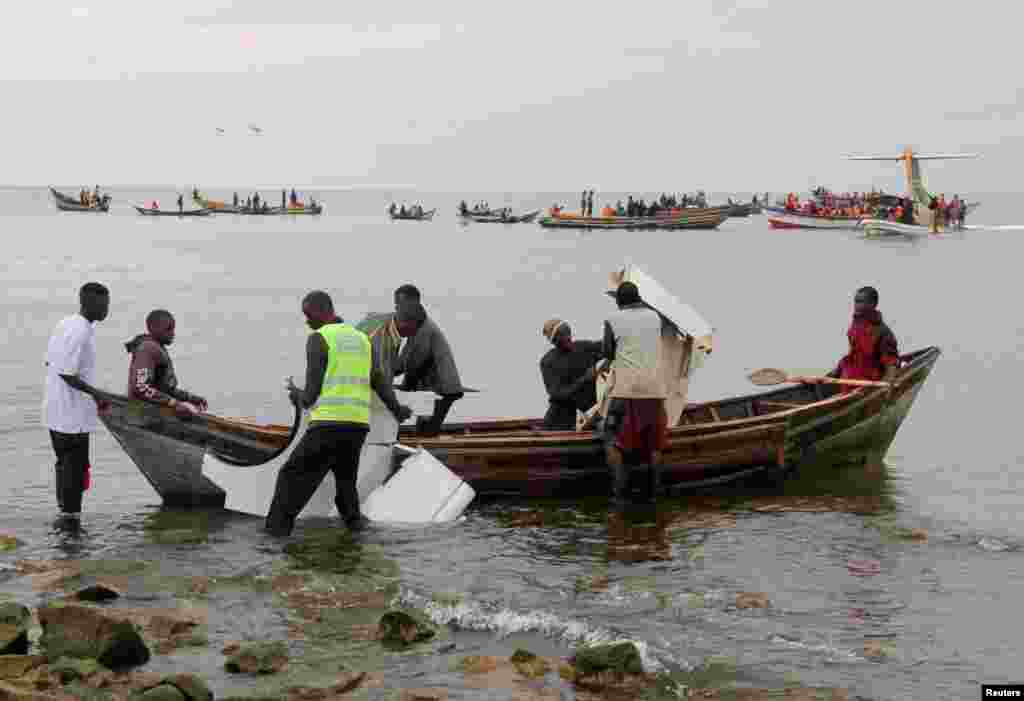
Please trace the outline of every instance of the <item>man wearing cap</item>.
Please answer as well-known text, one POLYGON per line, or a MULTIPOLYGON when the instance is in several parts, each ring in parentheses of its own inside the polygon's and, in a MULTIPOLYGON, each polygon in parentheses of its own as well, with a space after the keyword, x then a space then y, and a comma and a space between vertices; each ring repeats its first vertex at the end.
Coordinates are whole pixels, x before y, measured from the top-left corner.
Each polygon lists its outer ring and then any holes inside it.
POLYGON ((625 502, 630 474, 626 462, 627 457, 649 466, 651 496, 655 497, 660 490, 659 466, 662 452, 668 444, 667 419, 664 403, 668 392, 658 374, 658 354, 663 322, 661 315, 643 303, 636 285, 626 280, 618 286, 615 296, 618 309, 604 323, 603 354, 610 363, 611 374, 608 406, 603 426, 607 462, 612 472, 614 499, 625 502))
POLYGON ((597 403, 595 378, 597 374, 596 364, 602 357, 602 343, 598 341, 573 340, 571 326, 566 322, 558 318, 549 320, 542 326, 542 333, 554 347, 540 359, 541 374, 549 397, 549 407, 544 418, 544 430, 575 431, 577 411, 585 412, 597 403))

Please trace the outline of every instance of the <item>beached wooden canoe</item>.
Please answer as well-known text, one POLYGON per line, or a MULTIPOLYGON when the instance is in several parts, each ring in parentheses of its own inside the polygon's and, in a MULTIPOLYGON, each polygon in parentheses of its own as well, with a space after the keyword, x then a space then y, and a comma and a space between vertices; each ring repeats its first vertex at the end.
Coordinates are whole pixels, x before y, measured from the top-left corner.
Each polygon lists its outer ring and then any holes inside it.
MULTIPOLYGON (((828 465, 868 459, 881 460, 940 355, 940 349, 931 347, 907 355, 892 388, 868 388, 841 395, 834 385, 793 385, 771 391, 687 406, 669 432, 669 448, 663 453, 662 482, 668 488, 691 489, 737 481, 759 473, 783 473, 798 468, 827 469, 828 465)), ((554 432, 541 430, 542 418, 447 424, 438 437, 417 437, 412 429, 401 429, 399 442, 425 448, 471 485, 479 495, 546 496, 560 494, 606 494, 609 482, 601 438, 593 432, 554 432)))
POLYGON ((424 212, 418 215, 408 214, 403 215, 396 212, 388 212, 392 220, 403 220, 426 221, 431 220, 436 211, 436 208, 424 212))
POLYGON ((155 209, 132 204, 134 208, 140 215, 149 216, 189 217, 196 216, 210 216, 212 212, 208 209, 182 210, 183 211, 155 209))
POLYGON ((58 210, 69 212, 93 212, 104 213, 109 211, 110 201, 110 195, 104 195, 98 204, 89 206, 81 204, 78 199, 61 193, 54 188, 50 187, 50 192, 53 197, 58 210))
POLYGON ((540 225, 547 228, 634 230, 649 229, 715 229, 728 218, 728 206, 708 208, 684 208, 653 216, 639 217, 585 217, 569 213, 562 213, 557 216, 542 217, 539 221, 540 225))
POLYGON ((187 420, 181 419, 170 409, 93 387, 77 378, 65 376, 65 380, 76 388, 110 404, 109 409, 100 413, 100 419, 167 505, 178 506, 223 506, 225 498, 225 492, 202 474, 203 458, 207 453, 229 464, 242 467, 262 465, 282 454, 290 445, 299 429, 301 418, 300 410, 295 407, 292 425, 260 425, 247 421, 202 414, 187 420))

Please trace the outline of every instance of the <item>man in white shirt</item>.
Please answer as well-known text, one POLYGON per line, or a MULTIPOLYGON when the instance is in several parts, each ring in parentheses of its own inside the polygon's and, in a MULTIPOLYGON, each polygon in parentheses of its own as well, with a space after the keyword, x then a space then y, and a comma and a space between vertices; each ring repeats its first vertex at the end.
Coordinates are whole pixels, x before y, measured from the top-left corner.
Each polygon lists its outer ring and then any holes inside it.
POLYGON ((107 318, 109 307, 109 290, 99 282, 88 282, 79 290, 80 312, 59 322, 49 341, 46 358, 46 380, 42 415, 50 434, 56 458, 56 494, 61 516, 75 520, 79 519, 89 468, 89 433, 97 427, 97 403, 88 395, 71 387, 62 379, 62 375, 76 376, 90 384, 94 383, 96 356, 94 337, 94 324, 107 318))

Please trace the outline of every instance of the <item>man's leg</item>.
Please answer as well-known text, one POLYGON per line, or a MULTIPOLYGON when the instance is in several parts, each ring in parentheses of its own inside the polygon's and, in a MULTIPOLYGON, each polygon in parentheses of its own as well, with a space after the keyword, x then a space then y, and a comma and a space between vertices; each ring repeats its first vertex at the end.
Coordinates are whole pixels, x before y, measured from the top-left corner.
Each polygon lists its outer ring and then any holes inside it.
POLYGON ((50 430, 51 443, 56 457, 55 468, 55 493, 59 511, 63 513, 65 511, 63 495, 64 494, 63 481, 64 472, 63 461, 63 457, 66 450, 66 434, 50 430))
POLYGON ((620 441, 620 435, 623 424, 624 405, 622 399, 610 399, 602 427, 603 438, 605 449, 606 461, 611 474, 612 488, 612 496, 616 501, 625 502, 628 496, 628 486, 629 470, 625 463, 624 454, 620 441))
POLYGON ((274 535, 290 535, 294 527, 295 521, 322 481, 328 469, 331 444, 330 437, 330 429, 315 426, 307 430, 285 464, 280 470, 277 477, 273 499, 265 524, 265 529, 274 535))
POLYGON ((338 438, 334 446, 332 458, 330 466, 335 478, 336 488, 335 504, 342 520, 351 527, 361 521, 360 504, 356 487, 361 451, 368 431, 356 430, 338 431, 338 438))
POLYGON ((440 431, 444 421, 453 403, 465 396, 463 392, 454 394, 441 395, 441 398, 434 401, 434 410, 433 414, 423 425, 420 433, 429 436, 437 435, 440 431))
POLYGON ((89 460, 89 433, 69 434, 51 431, 51 439, 57 459, 56 466, 56 493, 59 509, 64 514, 77 514, 81 513, 82 495, 84 489, 85 473, 89 460))

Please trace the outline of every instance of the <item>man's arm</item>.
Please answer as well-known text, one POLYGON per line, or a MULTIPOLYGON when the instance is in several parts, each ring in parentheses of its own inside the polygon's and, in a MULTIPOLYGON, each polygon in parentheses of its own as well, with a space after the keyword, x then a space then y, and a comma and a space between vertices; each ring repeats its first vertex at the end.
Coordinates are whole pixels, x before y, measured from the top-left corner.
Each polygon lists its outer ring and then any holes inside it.
POLYGON ((897 373, 900 363, 898 345, 897 339, 891 330, 887 325, 883 325, 880 336, 878 350, 881 363, 884 369, 883 376, 883 380, 891 381, 897 373))
POLYGON ((607 360, 609 364, 614 360, 616 352, 616 341, 610 324, 606 320, 604 323, 604 333, 602 345, 603 355, 607 360))
POLYGON ((319 333, 310 334, 307 343, 306 351, 307 359, 306 384, 304 389, 292 388, 289 393, 292 400, 304 408, 308 408, 314 405, 320 396, 327 366, 328 350, 326 342, 319 333))
POLYGON ((159 359, 159 353, 152 343, 143 343, 132 355, 130 367, 130 379, 132 396, 150 402, 174 408, 179 400, 175 397, 158 389, 154 384, 156 367, 159 359))
POLYGON ((372 359, 370 382, 371 387, 378 395, 390 412, 401 422, 408 418, 412 412, 398 402, 393 386, 393 375, 391 359, 393 353, 386 347, 389 341, 381 332, 370 339, 372 359))

